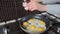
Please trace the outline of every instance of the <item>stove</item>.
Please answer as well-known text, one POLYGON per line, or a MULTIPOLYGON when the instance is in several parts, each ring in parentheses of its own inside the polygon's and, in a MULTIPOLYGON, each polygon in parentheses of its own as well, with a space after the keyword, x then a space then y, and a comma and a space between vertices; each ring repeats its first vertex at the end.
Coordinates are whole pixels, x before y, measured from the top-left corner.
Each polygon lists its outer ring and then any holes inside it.
MULTIPOLYGON (((15 19, 14 20, 6 21, 6 22, 0 22, 0 34, 1 34, 1 32, 4 32, 3 34, 29 34, 29 33, 24 32, 22 29, 20 28, 19 23, 21 23, 19 22, 21 20, 21 18, 15 19), (13 26, 13 25, 15 25, 13 26), (14 27, 14 28, 13 28, 14 27)), ((50 15, 45 13, 43 13, 42 15, 45 15, 46 16, 48 15, 49 18, 50 20, 53 24, 51 25, 52 27, 49 28, 47 31, 41 34, 60 34, 60 19, 57 18, 53 16, 50 15), (45 14, 46 14, 46 15, 45 14)), ((39 15, 39 14, 38 14, 39 15)))
MULTIPOLYGON (((51 27, 45 32, 41 34, 60 34, 60 19, 57 18, 46 13, 41 14, 44 15, 46 14, 47 17, 47 14, 49 18, 52 23, 51 27)), ((20 27, 20 33, 23 34, 30 34, 25 32, 24 32, 20 27)), ((18 20, 19 22, 21 18, 19 18, 18 20)), ((39 14, 38 13, 38 15, 39 15, 39 14)))

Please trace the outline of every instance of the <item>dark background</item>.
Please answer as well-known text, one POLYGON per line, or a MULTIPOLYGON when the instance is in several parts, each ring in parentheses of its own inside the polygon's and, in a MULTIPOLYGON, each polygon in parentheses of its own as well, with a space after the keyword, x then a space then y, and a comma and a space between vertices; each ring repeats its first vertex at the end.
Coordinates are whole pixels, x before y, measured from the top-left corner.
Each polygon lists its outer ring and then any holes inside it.
POLYGON ((19 17, 23 17, 21 16, 25 15, 26 12, 24 10, 22 6, 22 4, 23 0, 0 0, 0 20, 5 21, 9 20, 16 19, 19 17))
POLYGON ((24 16, 26 15, 38 13, 40 12, 29 12, 25 11, 23 6, 22 5, 23 0, 0 0, 0 21, 6 21, 19 18, 24 16))

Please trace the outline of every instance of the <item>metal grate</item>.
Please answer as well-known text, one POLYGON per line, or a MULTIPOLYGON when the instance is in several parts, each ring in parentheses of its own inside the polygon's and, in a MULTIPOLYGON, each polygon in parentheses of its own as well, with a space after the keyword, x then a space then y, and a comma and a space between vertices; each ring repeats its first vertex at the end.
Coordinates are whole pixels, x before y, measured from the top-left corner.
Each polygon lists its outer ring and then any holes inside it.
POLYGON ((0 0, 0 20, 1 18, 4 22, 5 21, 13 19, 16 19, 17 15, 16 8, 16 1, 14 0, 0 0))

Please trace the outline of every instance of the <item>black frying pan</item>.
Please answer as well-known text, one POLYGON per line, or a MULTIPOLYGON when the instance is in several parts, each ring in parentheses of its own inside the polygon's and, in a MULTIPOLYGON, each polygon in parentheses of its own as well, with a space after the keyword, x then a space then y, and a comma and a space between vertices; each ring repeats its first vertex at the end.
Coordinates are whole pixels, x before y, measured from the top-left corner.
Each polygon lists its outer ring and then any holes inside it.
POLYGON ((32 18, 39 19, 39 20, 43 20, 46 24, 46 30, 43 32, 41 33, 43 33, 49 29, 51 24, 47 16, 43 15, 39 14, 41 15, 36 14, 35 15, 31 15, 27 16, 21 18, 20 22, 20 26, 22 29, 24 31, 28 33, 32 33, 30 32, 28 32, 23 26, 23 22, 24 22, 32 18))

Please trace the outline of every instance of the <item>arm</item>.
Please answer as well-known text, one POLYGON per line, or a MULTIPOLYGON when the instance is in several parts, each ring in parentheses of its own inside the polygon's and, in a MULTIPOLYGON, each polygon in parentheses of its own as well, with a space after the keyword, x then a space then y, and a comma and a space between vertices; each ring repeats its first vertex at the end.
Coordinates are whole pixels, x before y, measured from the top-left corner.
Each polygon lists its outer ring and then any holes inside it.
POLYGON ((60 0, 42 0, 42 3, 47 4, 53 4, 57 2, 60 2, 60 0))
MULTIPOLYGON (((41 2, 44 4, 54 4, 58 2, 60 2, 60 0, 31 0, 29 1, 41 2)), ((23 0, 27 2, 30 0, 23 0)))
POLYGON ((47 12, 55 15, 59 15, 60 17, 60 5, 58 4, 54 4, 56 5, 48 5, 46 6, 46 10, 47 12))
MULTIPOLYGON (((55 4, 49 5, 45 5, 35 2, 29 2, 25 8, 27 7, 28 9, 28 10, 32 11, 37 10, 42 11, 46 11, 50 13, 55 15, 59 15, 60 17, 60 4, 55 4)), ((25 10, 26 10, 27 9, 25 9, 25 10)))

